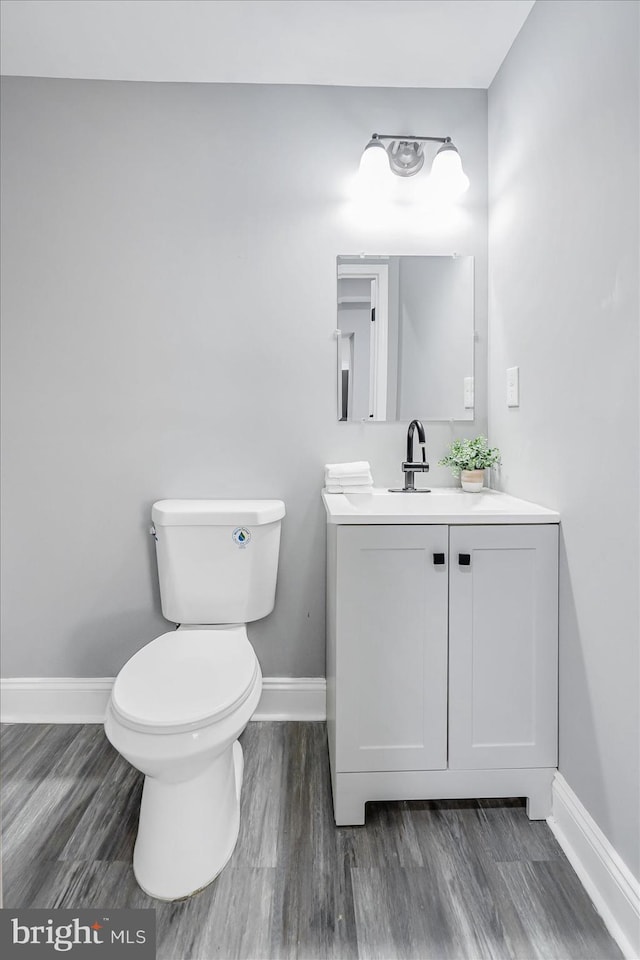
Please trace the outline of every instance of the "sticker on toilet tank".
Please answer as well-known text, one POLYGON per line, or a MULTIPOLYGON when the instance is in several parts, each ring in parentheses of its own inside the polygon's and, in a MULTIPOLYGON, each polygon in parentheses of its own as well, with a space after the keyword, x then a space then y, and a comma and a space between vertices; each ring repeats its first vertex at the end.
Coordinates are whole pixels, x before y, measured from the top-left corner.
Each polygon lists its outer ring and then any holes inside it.
POLYGON ((234 529, 232 536, 235 543, 242 548, 247 546, 251 539, 251 532, 247 528, 239 527, 234 529))

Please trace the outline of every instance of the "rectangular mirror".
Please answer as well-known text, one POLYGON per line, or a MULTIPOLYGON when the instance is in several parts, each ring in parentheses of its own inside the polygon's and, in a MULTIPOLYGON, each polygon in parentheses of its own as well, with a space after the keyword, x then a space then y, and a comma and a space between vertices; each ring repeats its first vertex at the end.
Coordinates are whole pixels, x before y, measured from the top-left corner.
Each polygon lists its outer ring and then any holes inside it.
POLYGON ((377 420, 385 421, 434 420, 473 420, 474 290, 474 257, 453 256, 341 256, 337 257, 338 397, 338 419, 346 421, 377 420))

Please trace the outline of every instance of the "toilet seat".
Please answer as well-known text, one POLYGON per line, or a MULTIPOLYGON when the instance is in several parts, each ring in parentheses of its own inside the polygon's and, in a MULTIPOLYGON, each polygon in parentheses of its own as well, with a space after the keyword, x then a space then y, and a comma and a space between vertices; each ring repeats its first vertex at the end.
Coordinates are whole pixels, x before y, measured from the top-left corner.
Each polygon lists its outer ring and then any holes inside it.
POLYGON ((251 693, 260 674, 258 662, 243 625, 220 629, 176 630, 161 635, 139 650, 124 666, 116 678, 112 691, 111 704, 120 722, 131 729, 149 733, 180 733, 201 728, 221 719, 240 707, 251 693))

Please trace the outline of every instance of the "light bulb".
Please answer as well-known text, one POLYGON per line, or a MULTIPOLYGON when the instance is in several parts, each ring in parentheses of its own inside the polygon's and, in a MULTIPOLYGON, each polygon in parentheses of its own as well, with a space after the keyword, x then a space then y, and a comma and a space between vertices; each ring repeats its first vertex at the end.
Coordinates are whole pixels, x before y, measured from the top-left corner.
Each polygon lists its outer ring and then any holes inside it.
POLYGON ((457 149, 451 142, 446 142, 438 151, 433 162, 430 177, 432 189, 435 195, 441 195, 447 199, 455 199, 463 194, 469 188, 469 179, 463 171, 461 159, 457 149))
POLYGON ((378 138, 373 138, 366 146, 360 161, 359 172, 359 180, 368 186, 382 188, 390 184, 390 170, 388 153, 383 143, 378 138))

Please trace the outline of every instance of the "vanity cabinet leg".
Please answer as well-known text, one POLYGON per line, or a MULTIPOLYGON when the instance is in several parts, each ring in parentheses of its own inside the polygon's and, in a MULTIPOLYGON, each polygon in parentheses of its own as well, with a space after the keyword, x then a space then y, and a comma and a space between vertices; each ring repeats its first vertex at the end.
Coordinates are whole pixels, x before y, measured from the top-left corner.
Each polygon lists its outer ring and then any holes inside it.
POLYGON ((365 825, 365 801, 358 797, 354 796, 349 793, 337 790, 334 799, 334 814, 336 826, 344 826, 365 825))
POLYGON ((529 794, 526 799, 526 809, 527 815, 530 820, 544 820, 551 815, 552 805, 551 785, 547 783, 543 783, 529 794))

